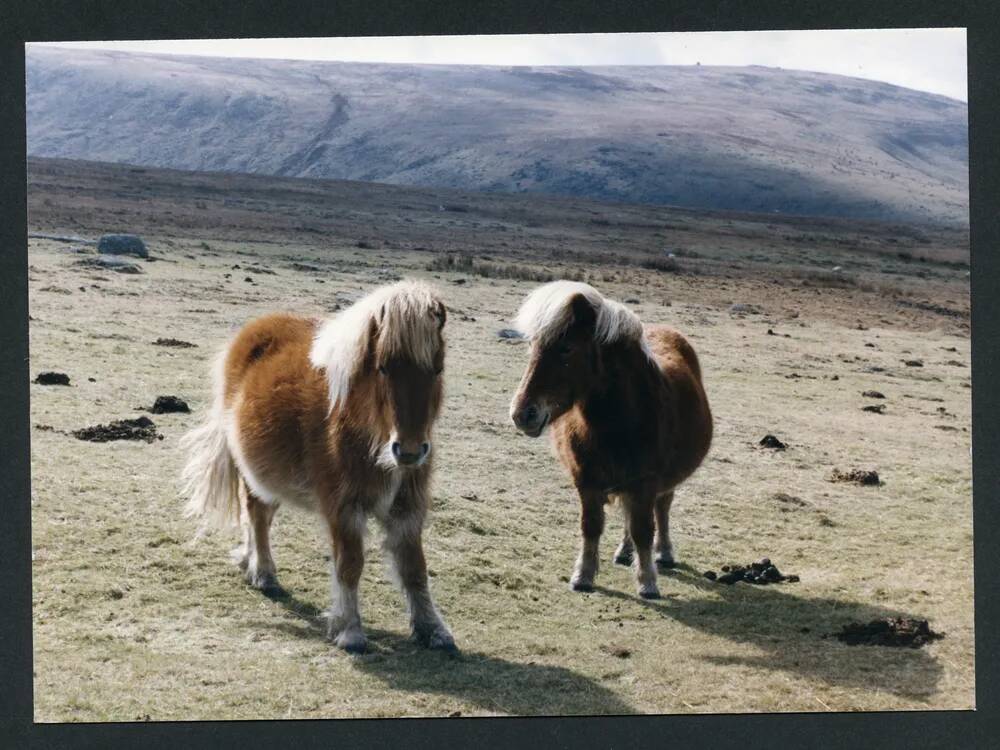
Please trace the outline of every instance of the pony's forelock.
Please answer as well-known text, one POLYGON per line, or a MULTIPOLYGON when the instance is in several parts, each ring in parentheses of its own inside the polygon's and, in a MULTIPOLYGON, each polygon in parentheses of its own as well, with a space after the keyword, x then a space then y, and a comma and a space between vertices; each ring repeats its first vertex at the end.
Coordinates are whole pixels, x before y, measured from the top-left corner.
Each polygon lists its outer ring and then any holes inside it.
POLYGON ((444 306, 433 288, 419 281, 406 280, 377 289, 319 326, 310 351, 310 361, 315 367, 325 369, 329 387, 329 402, 331 410, 347 395, 354 375, 365 357, 372 320, 377 324, 376 355, 381 361, 394 357, 403 357, 422 367, 432 368, 441 344, 439 310, 444 306))
POLYGON ((596 289, 585 283, 568 281, 555 281, 535 289, 524 301, 514 321, 514 327, 526 337, 546 347, 563 335, 573 322, 573 313, 571 302, 576 295, 582 295, 594 308, 596 317, 594 338, 600 343, 607 344, 625 340, 644 344, 642 323, 636 314, 620 303, 603 297, 596 289))

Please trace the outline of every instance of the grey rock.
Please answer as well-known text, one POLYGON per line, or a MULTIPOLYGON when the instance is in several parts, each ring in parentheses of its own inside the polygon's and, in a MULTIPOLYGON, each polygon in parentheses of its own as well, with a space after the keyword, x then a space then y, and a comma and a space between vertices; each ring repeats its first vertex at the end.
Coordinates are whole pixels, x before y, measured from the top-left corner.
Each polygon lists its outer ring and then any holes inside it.
POLYGON ((104 234, 98 241, 98 252, 103 254, 116 255, 130 255, 143 258, 149 258, 149 253, 143 240, 136 235, 128 234, 104 234))

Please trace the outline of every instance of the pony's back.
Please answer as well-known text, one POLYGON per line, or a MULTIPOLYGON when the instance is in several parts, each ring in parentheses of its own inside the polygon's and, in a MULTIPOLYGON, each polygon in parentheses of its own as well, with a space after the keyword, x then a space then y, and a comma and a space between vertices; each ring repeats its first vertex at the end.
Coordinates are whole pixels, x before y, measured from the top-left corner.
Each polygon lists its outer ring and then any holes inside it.
POLYGON ((661 324, 646 324, 644 328, 644 335, 652 353, 662 368, 676 374, 682 374, 678 371, 685 369, 701 384, 701 370, 699 361, 694 349, 685 337, 677 330, 667 325, 661 324))

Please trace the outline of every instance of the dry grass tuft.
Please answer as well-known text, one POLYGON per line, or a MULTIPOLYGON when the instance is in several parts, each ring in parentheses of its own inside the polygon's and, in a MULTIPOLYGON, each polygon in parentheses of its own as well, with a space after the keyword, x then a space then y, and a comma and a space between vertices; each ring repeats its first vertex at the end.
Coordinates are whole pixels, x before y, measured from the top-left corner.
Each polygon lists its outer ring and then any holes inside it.
POLYGON ((470 253, 450 253, 435 258, 427 264, 426 269, 431 271, 464 273, 485 278, 508 279, 545 283, 559 279, 582 281, 586 278, 580 270, 568 271, 557 276, 551 272, 524 265, 494 263, 475 259, 470 253))

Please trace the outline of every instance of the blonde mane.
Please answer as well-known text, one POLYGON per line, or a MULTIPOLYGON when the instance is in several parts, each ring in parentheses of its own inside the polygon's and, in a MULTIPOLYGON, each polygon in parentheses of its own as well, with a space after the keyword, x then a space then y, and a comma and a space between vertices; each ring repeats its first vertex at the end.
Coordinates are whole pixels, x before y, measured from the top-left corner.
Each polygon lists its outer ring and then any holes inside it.
POLYGON ((514 321, 515 328, 528 338, 547 346, 562 336, 573 322, 571 300, 579 293, 594 307, 596 313, 595 340, 604 344, 625 340, 634 341, 645 348, 642 324, 637 315, 620 303, 603 297, 597 290, 585 283, 566 281, 555 281, 535 289, 524 301, 514 321))
POLYGON ((380 362, 399 355, 423 367, 431 368, 441 343, 439 311, 443 310, 443 304, 433 287, 419 281, 405 280, 375 290, 322 324, 318 329, 310 351, 310 361, 315 367, 325 369, 329 387, 329 401, 331 410, 348 394, 352 379, 365 357, 371 323, 375 321, 377 328, 375 348, 380 362))

